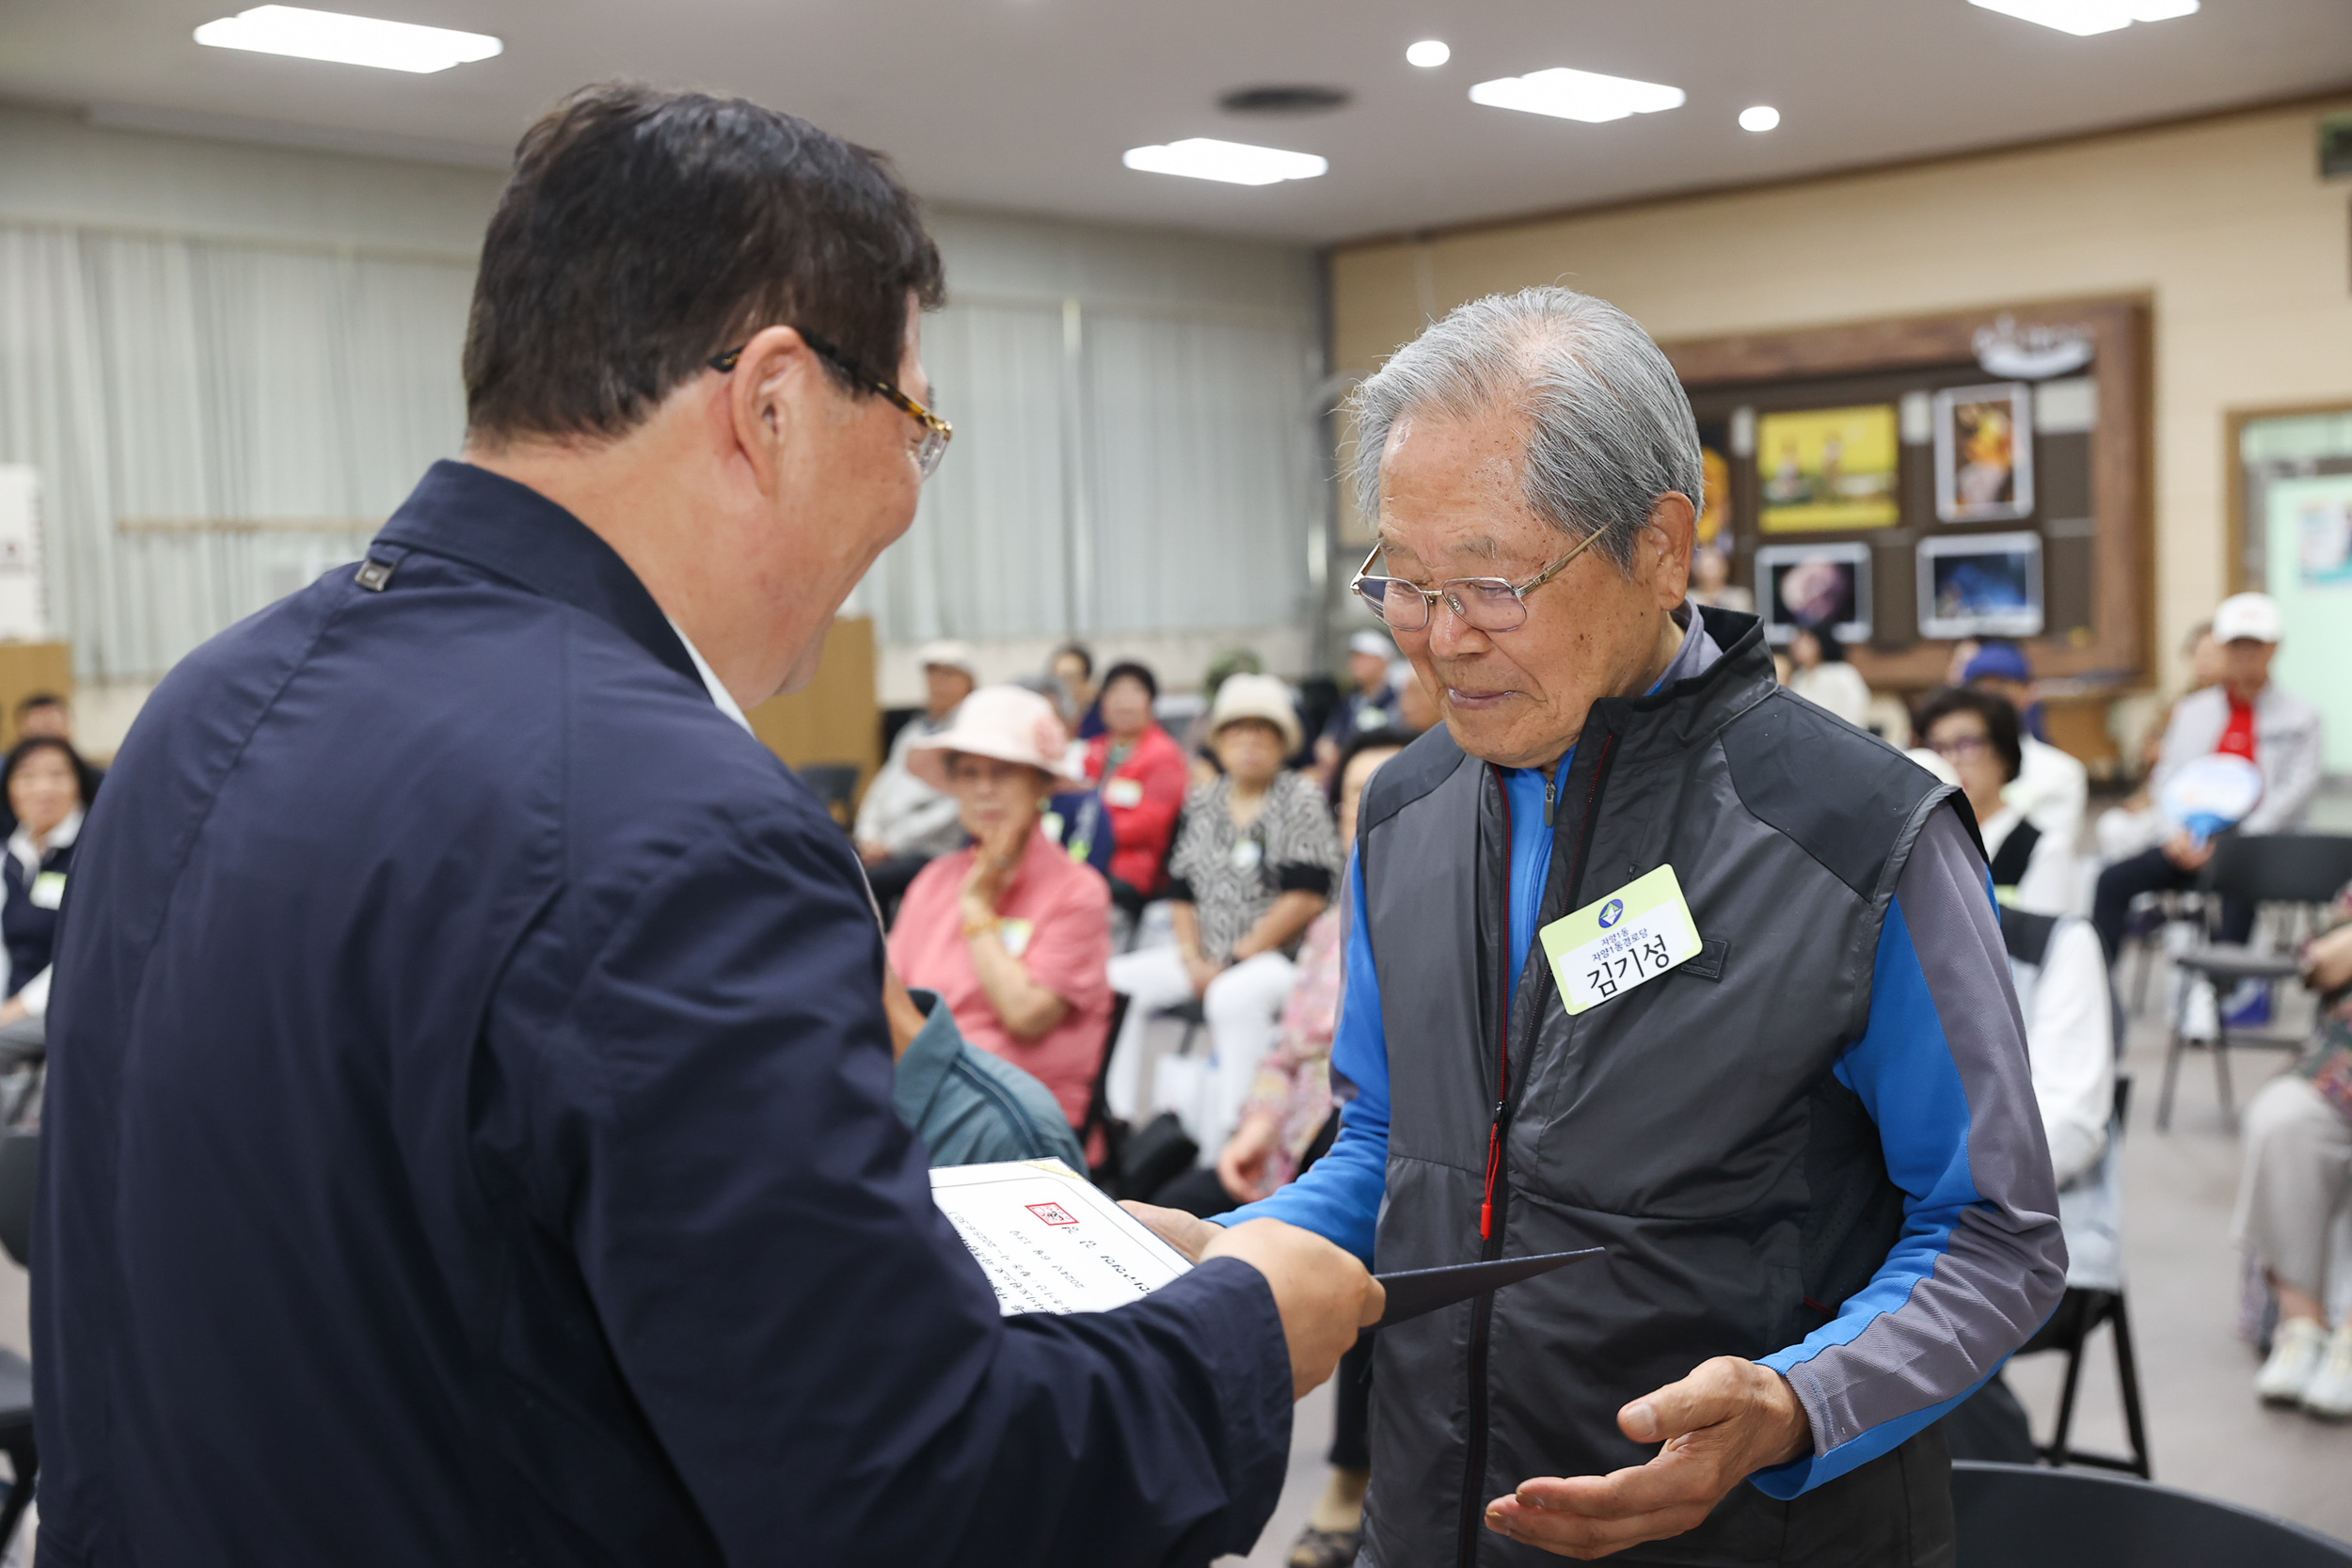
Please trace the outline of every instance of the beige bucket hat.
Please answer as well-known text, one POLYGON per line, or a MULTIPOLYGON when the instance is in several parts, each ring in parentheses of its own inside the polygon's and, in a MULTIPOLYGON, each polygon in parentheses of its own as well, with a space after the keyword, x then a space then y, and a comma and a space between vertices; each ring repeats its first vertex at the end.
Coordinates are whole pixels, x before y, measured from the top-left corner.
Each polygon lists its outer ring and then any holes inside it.
POLYGON ((959 752, 1034 768, 1061 783, 1080 782, 1067 761, 1069 733, 1047 699, 1020 686, 1000 685, 975 689, 957 709, 948 728, 916 740, 908 752, 907 767, 920 780, 940 791, 948 788, 948 756, 959 752))
POLYGON ((1212 737, 1232 721, 1254 719, 1273 724, 1283 736, 1286 754, 1297 752, 1303 744, 1303 732, 1287 686, 1278 677, 1266 674, 1240 673, 1228 677, 1219 688, 1211 710, 1207 734, 1212 737))

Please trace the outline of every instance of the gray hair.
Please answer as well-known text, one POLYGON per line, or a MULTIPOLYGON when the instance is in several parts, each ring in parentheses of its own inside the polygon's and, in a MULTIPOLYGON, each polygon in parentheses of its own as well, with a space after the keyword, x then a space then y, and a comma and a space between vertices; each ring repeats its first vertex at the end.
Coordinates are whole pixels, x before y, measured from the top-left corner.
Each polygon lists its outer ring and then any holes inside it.
POLYGON ((1674 368, 1648 334, 1626 313, 1603 300, 1555 286, 1464 303, 1405 346, 1359 387, 1352 399, 1357 433, 1352 476, 1362 515, 1377 523, 1382 453, 1396 421, 1422 411, 1466 419, 1496 409, 1526 412, 1533 426, 1522 463, 1521 493, 1532 509, 1576 540, 1598 533, 1596 548, 1630 571, 1635 543, 1660 496, 1677 491, 1702 508, 1703 469, 1693 414, 1674 368))

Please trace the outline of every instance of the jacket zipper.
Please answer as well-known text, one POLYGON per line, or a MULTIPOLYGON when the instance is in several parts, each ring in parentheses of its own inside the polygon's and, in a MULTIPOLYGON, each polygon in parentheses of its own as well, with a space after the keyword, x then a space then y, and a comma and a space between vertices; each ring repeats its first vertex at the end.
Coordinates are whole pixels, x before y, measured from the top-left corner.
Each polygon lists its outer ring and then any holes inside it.
MULTIPOLYGON (((1502 791, 1504 833, 1503 934, 1499 946, 1502 955, 1498 1097, 1490 1124, 1489 1147, 1479 1223, 1482 1261, 1500 1258, 1504 1243, 1502 1227, 1495 1224, 1494 1200, 1504 1171, 1503 1148, 1511 1116, 1510 1047, 1512 937, 1510 932, 1512 826, 1509 791, 1497 769, 1497 783, 1502 791)), ((1493 1298, 1491 1291, 1475 1299, 1468 1360, 1468 1437, 1457 1540, 1457 1568, 1474 1568, 1478 1532, 1484 1510, 1483 1486, 1488 1438, 1487 1361, 1493 1298)), ((1615 734, 1606 734, 1588 790, 1568 890, 1568 909, 1576 908, 1602 788, 1613 754, 1615 734)), ((1558 780, 1547 781, 1545 816, 1548 826, 1553 824, 1558 780)))

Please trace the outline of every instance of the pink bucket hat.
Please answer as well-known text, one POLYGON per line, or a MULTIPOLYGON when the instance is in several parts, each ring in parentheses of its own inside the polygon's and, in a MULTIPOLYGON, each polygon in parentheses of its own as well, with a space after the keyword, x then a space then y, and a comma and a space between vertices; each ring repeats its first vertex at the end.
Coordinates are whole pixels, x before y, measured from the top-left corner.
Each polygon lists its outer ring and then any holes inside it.
POLYGON ((1042 696, 1018 686, 1001 685, 976 689, 959 705, 947 729, 916 740, 908 752, 907 767, 919 780, 942 791, 948 787, 948 760, 951 753, 961 752, 1034 768, 1061 783, 1081 782, 1067 762, 1068 732, 1050 703, 1042 696))

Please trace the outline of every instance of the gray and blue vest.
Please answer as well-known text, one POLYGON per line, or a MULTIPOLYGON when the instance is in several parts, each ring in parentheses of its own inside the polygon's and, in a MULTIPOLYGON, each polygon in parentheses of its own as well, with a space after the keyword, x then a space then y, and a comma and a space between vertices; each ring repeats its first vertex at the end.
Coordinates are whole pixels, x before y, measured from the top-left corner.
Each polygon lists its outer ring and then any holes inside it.
MULTIPOLYGON (((1571 1019, 1539 951, 1508 995, 1509 802, 1497 771, 1435 730, 1378 771, 1366 791, 1359 831, 1369 938, 1380 982, 1393 1109, 1377 1258, 1384 1272, 1599 1245, 1609 1256, 1381 1332, 1376 1357, 1366 1562, 1387 1568, 1558 1561, 1484 1529, 1483 1504, 1533 1476, 1602 1474, 1652 1457, 1616 1429, 1618 1409, 1717 1354, 1758 1358, 1801 1340, 1871 1278, 1899 1236, 1904 1198, 1886 1174, 1873 1120, 1832 1069, 1867 1025, 1877 942, 1903 864, 1926 820, 1954 793, 1897 752, 1779 689, 1755 618, 1708 609, 1707 631, 1727 653, 1703 673, 1645 696, 1596 703, 1558 790, 1555 850, 1538 924, 1548 924, 1661 864, 1673 864, 1705 944, 1699 958, 1571 1019)), ((1949 1560, 1948 1467, 1932 1427, 1896 1449, 1784 1504, 1742 1484, 1696 1530, 1616 1556, 1623 1563, 1912 1565, 1949 1560)))

